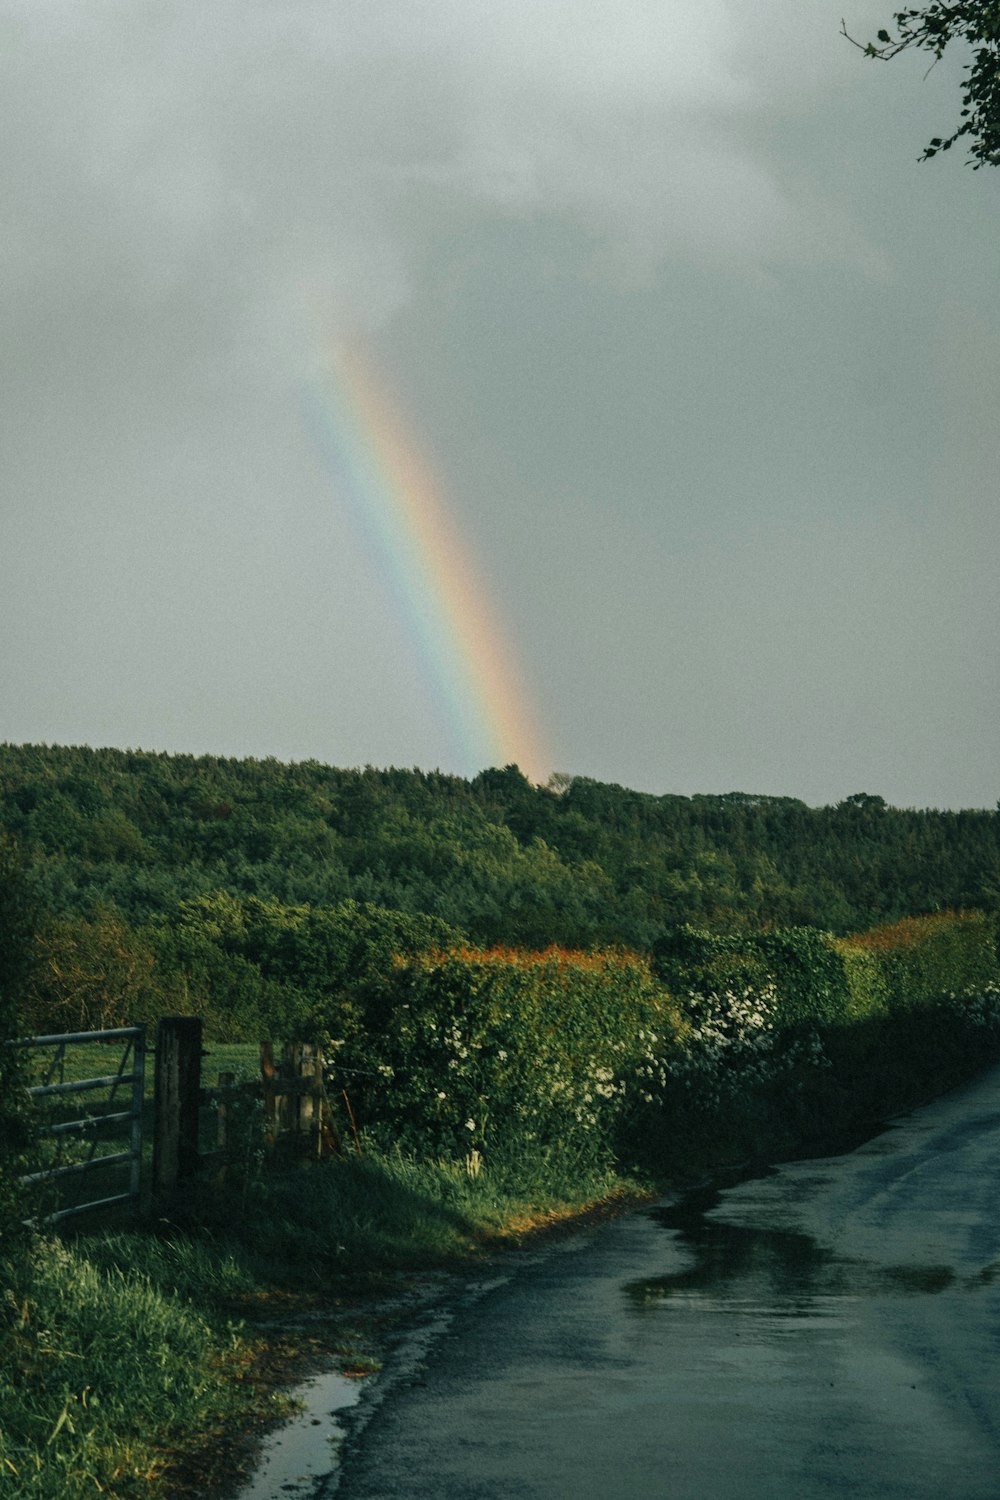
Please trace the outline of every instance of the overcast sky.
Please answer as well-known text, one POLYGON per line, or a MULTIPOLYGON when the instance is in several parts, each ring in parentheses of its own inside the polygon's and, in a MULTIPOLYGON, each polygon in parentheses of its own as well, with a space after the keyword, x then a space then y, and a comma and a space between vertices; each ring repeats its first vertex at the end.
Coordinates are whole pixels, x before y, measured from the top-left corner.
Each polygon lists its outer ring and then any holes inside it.
MULTIPOLYGON (((1000 172, 965 168, 960 151, 918 165, 924 142, 955 124, 959 68, 914 56, 874 65, 838 35, 843 0, 0 0, 0 283, 3 297, 0 738, 475 771, 364 518, 318 456, 301 403, 341 343, 362 347, 432 469, 466 557, 477 559, 542 744, 528 773, 572 772, 655 792, 762 792, 827 803, 864 790, 904 806, 994 806, 1000 793, 997 557, 1000 460, 1000 172)), ((846 11, 852 33, 871 37, 893 9, 864 1, 846 11)))

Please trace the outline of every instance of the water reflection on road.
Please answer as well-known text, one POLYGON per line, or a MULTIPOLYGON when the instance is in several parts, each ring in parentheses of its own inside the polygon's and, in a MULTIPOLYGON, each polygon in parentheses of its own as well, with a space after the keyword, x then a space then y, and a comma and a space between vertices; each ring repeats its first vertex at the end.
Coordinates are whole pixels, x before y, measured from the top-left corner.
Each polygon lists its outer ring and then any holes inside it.
MULTIPOLYGON (((678 1235, 680 1241, 694 1256, 693 1264, 680 1272, 628 1284, 624 1290, 636 1307, 645 1308, 668 1299, 675 1305, 685 1299, 701 1310, 776 1320, 778 1327, 793 1321, 800 1328, 807 1319, 845 1318, 854 1299, 885 1294, 923 1295, 943 1292, 959 1280, 953 1267, 941 1264, 880 1265, 838 1255, 809 1236, 784 1230, 751 1227, 705 1216, 725 1205, 722 1194, 714 1189, 693 1193, 678 1203, 649 1211, 654 1219, 678 1235)), ((972 1283, 981 1283, 984 1273, 980 1271, 972 1283)))
POLYGON ((562 1500, 620 1495, 629 1500, 812 1500, 840 1494, 901 1500, 1000 1500, 1000 1214, 1000 1070, 909 1118, 849 1156, 780 1167, 765 1177, 640 1212, 523 1258, 517 1271, 459 1302, 414 1357, 395 1366, 345 1446, 343 1466, 314 1492, 347 1500, 562 1500))

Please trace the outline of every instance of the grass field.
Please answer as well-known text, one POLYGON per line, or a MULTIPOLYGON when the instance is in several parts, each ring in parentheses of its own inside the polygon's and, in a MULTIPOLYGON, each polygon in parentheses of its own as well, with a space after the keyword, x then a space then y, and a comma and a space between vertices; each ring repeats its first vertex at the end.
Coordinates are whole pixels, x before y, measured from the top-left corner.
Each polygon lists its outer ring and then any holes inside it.
MULTIPOLYGON (((204 1046, 202 1057, 202 1086, 211 1086, 219 1072, 232 1071, 240 1078, 256 1077, 259 1067, 259 1047, 252 1043, 209 1043, 204 1046)), ((121 1042, 92 1042, 69 1045, 65 1050, 62 1074, 66 1081, 78 1081, 116 1071, 121 1052, 121 1042)), ((52 1059, 55 1048, 25 1048, 31 1082, 40 1081, 43 1073, 52 1059)), ((152 1098, 154 1075, 155 1048, 151 1043, 146 1052, 146 1096, 152 1098)))

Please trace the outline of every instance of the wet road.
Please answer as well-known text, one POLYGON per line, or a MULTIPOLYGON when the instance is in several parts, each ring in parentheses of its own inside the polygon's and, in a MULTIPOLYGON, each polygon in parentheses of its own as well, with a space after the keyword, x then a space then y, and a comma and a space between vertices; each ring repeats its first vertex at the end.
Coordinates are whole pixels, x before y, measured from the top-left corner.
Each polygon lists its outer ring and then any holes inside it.
POLYGON ((846 1495, 914 1500, 1000 1500, 1000 1068, 896 1125, 849 1156, 790 1165, 703 1202, 644 1211, 568 1238, 460 1302, 405 1351, 395 1374, 365 1394, 338 1473, 316 1492, 348 1500, 584 1500, 618 1494, 630 1500, 781 1500, 846 1495))

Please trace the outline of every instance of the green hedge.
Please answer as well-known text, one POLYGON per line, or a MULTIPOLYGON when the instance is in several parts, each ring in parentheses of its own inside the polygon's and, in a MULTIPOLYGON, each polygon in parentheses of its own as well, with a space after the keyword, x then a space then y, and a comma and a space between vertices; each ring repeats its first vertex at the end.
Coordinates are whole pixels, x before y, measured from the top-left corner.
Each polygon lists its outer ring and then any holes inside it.
POLYGON ((590 1163, 611 1159, 623 1116, 643 1078, 675 1047, 681 1025, 676 1009, 642 957, 622 951, 579 953, 550 949, 541 953, 463 948, 403 958, 368 988, 368 1025, 363 1036, 343 1044, 337 1056, 366 1125, 384 1137, 431 1153, 532 1158, 559 1153, 590 1163))
POLYGON ((706 932, 685 925, 664 936, 653 946, 653 969, 673 993, 682 998, 754 994, 773 987, 777 998, 777 1016, 782 1026, 831 1020, 843 1016, 849 993, 843 962, 832 937, 813 928, 787 928, 757 933, 748 930, 731 933, 706 932))
POLYGON ((939 1043, 941 1088, 989 1059, 1000 1035, 992 924, 976 913, 918 919, 844 941, 810 928, 724 934, 679 927, 659 941, 650 960, 618 950, 589 953, 456 947, 401 956, 357 990, 357 1028, 341 1038, 337 1058, 358 1116, 378 1140, 452 1158, 495 1162, 570 1158, 589 1168, 614 1159, 626 1166, 756 1157, 839 1139, 932 1090, 935 1030, 949 1032, 939 1043))
POLYGON ((959 912, 915 918, 841 940, 808 928, 720 935, 681 927, 663 938, 654 951, 655 972, 677 993, 689 1025, 682 1047, 662 1067, 666 1082, 654 1092, 642 1135, 652 1151, 667 1159, 686 1152, 693 1161, 766 1157, 784 1152, 831 1148, 861 1135, 878 1121, 954 1084, 1000 1056, 1000 994, 994 923, 982 914, 959 912))
POLYGON ((878 1014, 888 1009, 926 1005, 978 994, 997 981, 996 919, 979 912, 948 912, 915 918, 909 918, 836 942, 849 978, 852 1010, 858 1015, 878 1014))

